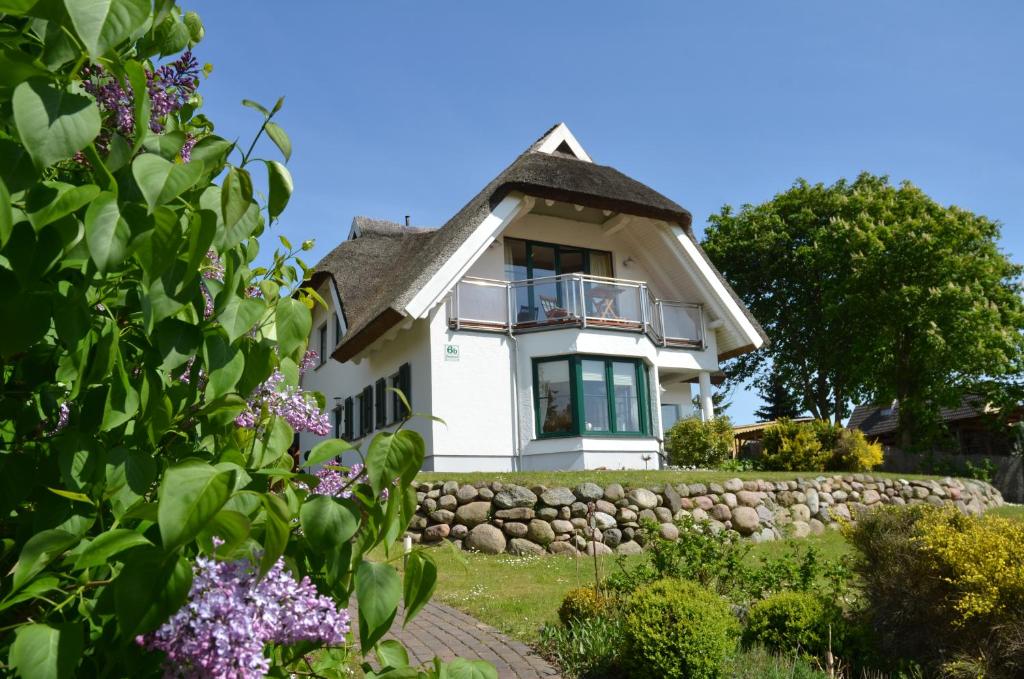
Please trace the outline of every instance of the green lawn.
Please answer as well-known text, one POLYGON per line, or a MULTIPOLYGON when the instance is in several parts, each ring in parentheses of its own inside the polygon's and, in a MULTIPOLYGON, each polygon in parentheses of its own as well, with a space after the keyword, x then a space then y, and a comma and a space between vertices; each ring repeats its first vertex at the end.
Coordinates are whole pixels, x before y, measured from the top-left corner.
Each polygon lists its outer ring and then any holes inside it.
MULTIPOLYGON (((556 556, 517 557, 505 554, 495 556, 456 551, 453 547, 445 546, 430 550, 439 567, 439 579, 434 599, 464 611, 516 638, 529 643, 536 641, 540 627, 546 623, 557 621, 557 610, 566 592, 573 588, 594 583, 594 560, 590 557, 571 558, 556 556)), ((802 539, 752 545, 751 559, 758 560, 779 555, 795 546, 815 545, 826 559, 837 559, 851 550, 837 531, 828 531, 823 535, 802 539)), ((617 567, 615 557, 601 557, 599 561, 599 570, 602 578, 617 567)), ((644 557, 629 557, 630 563, 644 557)))
MULTIPOLYGON (((508 473, 482 472, 466 473, 422 472, 415 479, 420 482, 456 481, 470 484, 495 481, 526 486, 540 485, 572 487, 588 481, 604 485, 618 483, 628 488, 658 485, 669 483, 720 483, 732 478, 751 480, 793 480, 799 478, 814 478, 818 476, 835 476, 837 472, 780 472, 758 471, 740 472, 718 471, 603 470, 581 471, 516 472, 508 473)), ((872 476, 886 478, 925 479, 942 477, 919 474, 900 474, 872 472, 872 476)))

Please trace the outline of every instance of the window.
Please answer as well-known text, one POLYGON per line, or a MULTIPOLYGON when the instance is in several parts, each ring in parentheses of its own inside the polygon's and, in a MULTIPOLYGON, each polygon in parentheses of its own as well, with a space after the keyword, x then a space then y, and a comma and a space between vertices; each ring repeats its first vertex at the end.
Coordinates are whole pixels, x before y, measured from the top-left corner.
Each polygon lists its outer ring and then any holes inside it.
POLYGON ((387 411, 386 386, 386 380, 382 378, 376 381, 375 390, 376 427, 383 428, 388 424, 387 411))
POLYGON ((646 369, 640 359, 627 359, 592 356, 569 356, 534 360, 535 407, 538 437, 588 435, 612 435, 635 436, 648 435, 650 430, 646 369))
POLYGON ((354 417, 355 413, 354 408, 354 400, 351 396, 345 399, 343 408, 344 428, 342 438, 349 442, 354 439, 354 417))
MULTIPOLYGON (((506 280, 513 281, 542 278, 573 273, 582 273, 598 276, 613 277, 611 252, 562 245, 536 242, 513 238, 504 238, 506 280)), ((566 303, 564 286, 551 281, 534 285, 515 287, 515 303, 517 323, 545 320, 548 308, 562 308, 566 303)))
POLYGON ((319 365, 324 365, 328 351, 327 338, 327 324, 325 323, 318 328, 318 341, 319 365))
POLYGON ((334 321, 335 341, 335 345, 341 342, 342 335, 342 329, 340 316, 337 312, 333 314, 334 321))

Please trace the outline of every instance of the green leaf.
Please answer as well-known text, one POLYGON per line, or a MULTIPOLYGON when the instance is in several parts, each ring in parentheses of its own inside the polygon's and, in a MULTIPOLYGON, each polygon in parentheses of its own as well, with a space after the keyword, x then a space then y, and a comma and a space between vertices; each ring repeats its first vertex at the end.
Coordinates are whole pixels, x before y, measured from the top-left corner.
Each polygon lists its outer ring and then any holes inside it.
POLYGON ((407 651, 401 643, 395 640, 386 640, 379 643, 375 648, 375 653, 383 669, 388 667, 397 669, 409 667, 409 659, 407 651))
POLYGON ((90 255, 100 272, 104 273, 116 267, 124 260, 132 230, 121 216, 116 195, 110 192, 103 192, 91 202, 85 216, 86 240, 90 255))
POLYGON ((151 153, 144 153, 132 162, 132 173, 151 213, 158 205, 167 203, 195 184, 202 175, 204 166, 198 164, 177 164, 151 153))
POLYGON ((265 493, 260 497, 265 509, 266 520, 263 541, 264 552, 261 561, 260 574, 267 573, 277 560, 284 552, 291 534, 291 513, 286 504, 280 497, 274 494, 265 493))
POLYGON ((139 634, 150 631, 164 622, 185 603, 192 580, 192 569, 188 560, 182 556, 165 557, 158 549, 140 551, 129 559, 113 583, 114 603, 118 625, 125 637, 130 639, 139 634))
POLYGON ((226 394, 234 392, 245 368, 245 357, 239 349, 229 344, 225 337, 220 333, 207 335, 204 344, 204 361, 208 374, 208 379, 205 393, 208 400, 212 400, 226 394))
POLYGON ((212 552, 212 538, 217 537, 225 541, 222 547, 218 551, 223 554, 229 554, 240 547, 250 535, 251 523, 245 515, 237 511, 227 509, 223 509, 212 519, 200 533, 204 546, 208 543, 212 552))
MULTIPOLYGON (((149 121, 151 117, 151 103, 148 90, 146 71, 142 65, 135 61, 129 61, 124 64, 124 69, 133 92, 133 112, 135 121, 149 121)), ((136 138, 133 143, 132 154, 138 151, 149 132, 149 124, 136 124, 134 131, 136 138)))
POLYGON ((322 495, 312 495, 300 508, 300 520, 304 534, 313 548, 322 553, 330 552, 351 538, 358 531, 359 523, 358 512, 353 502, 322 495))
POLYGON ((5 183, 0 178, 0 247, 6 244, 13 230, 13 216, 11 210, 11 199, 5 183))
POLYGON ((64 5, 75 31, 93 59, 98 59, 103 56, 115 46, 129 37, 147 21, 150 10, 150 2, 146 0, 65 0, 64 5))
POLYGON ((114 529, 101 534, 84 548, 79 555, 74 568, 81 570, 106 564, 112 556, 129 549, 143 545, 152 546, 152 543, 141 534, 133 530, 123 529, 114 529))
POLYGON ((60 590, 61 580, 55 576, 43 576, 34 579, 25 587, 16 594, 5 599, 0 604, 0 611, 3 611, 24 601, 28 601, 36 598, 41 598, 45 595, 53 591, 60 590))
POLYGON ((306 346, 312 323, 310 311, 303 303, 290 297, 285 297, 278 301, 275 317, 276 325, 276 334, 281 356, 289 356, 297 350, 306 346))
POLYGON ((225 229, 230 229, 236 225, 253 203, 253 190, 251 178, 247 171, 232 166, 230 167, 222 185, 220 194, 222 215, 225 229))
POLYGON ((18 323, 11 323, 0 334, 0 355, 7 357, 23 351, 44 337, 50 326, 50 299, 45 293, 20 293, 0 297, 0 317, 8 319, 18 319, 18 323))
POLYGON ((218 470, 202 460, 189 459, 169 468, 165 473, 159 488, 158 520, 164 549, 170 551, 191 541, 221 509, 230 496, 233 480, 233 472, 218 470))
POLYGON ((270 113, 267 109, 257 102, 247 99, 243 99, 241 103, 244 106, 248 107, 261 113, 265 116, 269 116, 270 113))
POLYGON ((374 493, 378 494, 398 476, 406 485, 411 482, 421 468, 425 455, 425 444, 422 437, 417 433, 404 428, 395 433, 383 432, 377 434, 370 443, 366 459, 367 476, 374 493))
POLYGON ((218 315, 217 319, 226 331, 231 342, 244 334, 248 333, 262 316, 266 307, 264 301, 233 296, 224 308, 218 315))
POLYGON ((110 385, 105 405, 101 427, 101 431, 109 431, 123 425, 135 416, 139 408, 139 394, 131 384, 128 375, 120 361, 118 361, 110 385))
POLYGON ((47 225, 74 212, 93 201, 100 193, 99 187, 92 184, 77 186, 60 182, 45 182, 29 191, 26 201, 26 210, 30 221, 37 232, 47 225))
POLYGON ((82 493, 48 487, 47 489, 51 492, 59 496, 76 501, 92 505, 94 503, 89 497, 82 493))
POLYGON ((22 83, 15 88, 12 101, 14 120, 20 139, 38 168, 45 168, 58 161, 69 158, 95 139, 100 131, 101 120, 98 108, 91 98, 57 89, 44 80, 33 78, 22 83))
POLYGON ((284 210, 291 196, 293 189, 292 177, 286 167, 278 161, 266 161, 269 184, 268 213, 271 219, 276 219, 284 210))
POLYGON ((437 582, 437 568, 433 561, 421 551, 414 551, 409 555, 403 578, 403 597, 405 609, 403 627, 409 623, 422 609, 432 596, 437 582))
POLYGON ((17 591, 46 567, 50 563, 70 548, 79 542, 80 538, 66 531, 55 529, 50 529, 36 533, 25 544, 21 551, 18 561, 15 565, 11 590, 10 594, 17 591))
POLYGON ((499 675, 494 667, 486 661, 478 660, 470 660, 463 658, 457 658, 446 665, 447 679, 499 679, 499 675))
POLYGON ((18 675, 24 679, 63 679, 74 676, 83 651, 83 630, 80 623, 65 623, 57 626, 45 624, 31 624, 18 628, 16 637, 10 652, 10 662, 18 671, 18 675))
POLYGON ((196 355, 200 347, 201 337, 199 328, 194 324, 173 318, 162 321, 158 324, 156 330, 157 346, 162 357, 161 368, 165 370, 171 370, 185 364, 196 355))
POLYGON ((362 561, 355 572, 355 589, 358 602, 359 632, 361 648, 365 655, 389 629, 395 617, 401 595, 401 581, 395 569, 390 564, 362 561))
POLYGON ((167 55, 176 54, 184 49, 192 38, 190 30, 176 13, 173 13, 157 26, 155 34, 161 55, 167 55))
POLYGON ((273 122, 268 122, 265 127, 265 131, 281 152, 287 162, 290 159, 292 149, 290 139, 284 130, 280 126, 273 122))
POLYGON ((313 447, 305 461, 300 467, 306 468, 324 463, 337 457, 348 450, 352 450, 353 446, 349 443, 341 439, 326 439, 313 447))

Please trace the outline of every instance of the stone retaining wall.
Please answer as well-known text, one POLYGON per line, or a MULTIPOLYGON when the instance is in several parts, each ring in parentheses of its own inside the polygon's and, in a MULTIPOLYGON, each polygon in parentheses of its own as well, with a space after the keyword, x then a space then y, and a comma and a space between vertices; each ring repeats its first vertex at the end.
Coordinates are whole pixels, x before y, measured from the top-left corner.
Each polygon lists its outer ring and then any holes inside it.
POLYGON ((874 477, 865 473, 776 481, 730 479, 722 483, 669 484, 664 486, 626 490, 619 484, 584 483, 574 488, 512 485, 495 482, 470 485, 453 482, 420 483, 417 488, 418 510, 409 528, 415 542, 434 543, 449 539, 461 548, 494 554, 506 552, 514 554, 639 553, 642 548, 641 522, 648 519, 657 523, 662 537, 675 540, 679 533, 674 521, 687 517, 706 523, 712 531, 734 530, 753 541, 769 541, 789 536, 801 537, 821 533, 876 506, 913 504, 952 505, 966 513, 977 514, 1004 503, 999 491, 987 483, 966 479, 908 480, 874 477))

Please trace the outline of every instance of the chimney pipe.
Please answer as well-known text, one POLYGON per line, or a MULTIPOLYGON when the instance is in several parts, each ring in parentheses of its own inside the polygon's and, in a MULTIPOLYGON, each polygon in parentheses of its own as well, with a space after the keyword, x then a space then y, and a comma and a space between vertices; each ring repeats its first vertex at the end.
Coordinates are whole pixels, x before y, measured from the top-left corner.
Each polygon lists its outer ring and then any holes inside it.
POLYGON ((406 227, 410 226, 410 215, 405 215, 405 225, 406 227))

